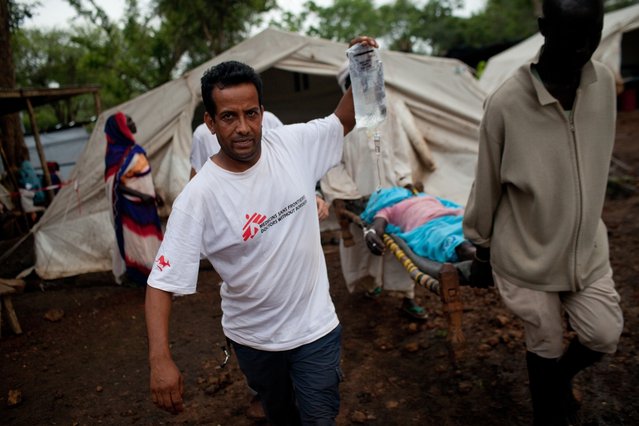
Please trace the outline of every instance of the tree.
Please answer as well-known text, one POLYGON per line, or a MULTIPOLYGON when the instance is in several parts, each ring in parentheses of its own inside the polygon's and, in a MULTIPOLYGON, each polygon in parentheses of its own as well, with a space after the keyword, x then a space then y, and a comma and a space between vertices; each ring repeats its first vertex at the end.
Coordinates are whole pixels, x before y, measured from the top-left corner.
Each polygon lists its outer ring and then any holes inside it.
POLYGON ((272 24, 290 31, 302 32, 308 35, 346 42, 359 34, 372 34, 390 48, 407 52, 433 52, 437 54, 458 37, 457 22, 460 18, 453 16, 453 12, 464 4, 462 0, 429 0, 421 8, 412 0, 399 0, 376 7, 373 2, 362 0, 335 0, 332 5, 323 7, 311 0, 304 3, 303 9, 298 18, 286 12, 280 20, 272 20, 272 24))
POLYGON ((606 12, 608 12, 627 7, 632 5, 639 4, 639 0, 607 0, 603 3, 605 3, 606 12))
MULTIPOLYGON (((38 29, 21 29, 14 34, 13 40, 17 87, 55 87, 61 85, 92 85, 96 84, 95 76, 82 67, 83 57, 87 54, 86 50, 73 41, 73 37, 70 32, 61 30, 53 30, 45 32, 38 29)), ((86 95, 42 106, 36 110, 39 127, 45 129, 63 123, 86 121, 94 111, 93 96, 86 95)), ((24 121, 24 126, 28 129, 31 123, 24 121)))
POLYGON ((463 39, 460 44, 473 47, 478 47, 501 43, 514 43, 537 33, 537 20, 538 14, 535 10, 537 2, 529 0, 488 0, 485 9, 480 13, 473 15, 464 22, 463 39))
MULTIPOLYGON (((28 6, 19 6, 8 0, 0 0, 0 61, 3 65, 3 69, 0 73, 0 88, 7 89, 15 89, 15 72, 11 39, 11 35, 12 29, 16 28, 24 17, 28 15, 29 11, 28 6)), ((21 130, 19 114, 0 115, 0 136, 2 149, 6 157, 2 159, 8 163, 4 165, 11 172, 15 172, 24 159, 28 159, 28 151, 24 142, 24 138, 21 130)))
POLYGON ((386 25, 373 3, 367 0, 335 0, 332 6, 323 7, 312 1, 306 1, 302 15, 306 21, 304 31, 308 35, 338 41, 349 41, 357 34, 375 34, 380 35, 386 33, 386 25))
MULTIPOLYGON (((183 2, 175 0, 153 0, 148 10, 141 8, 137 0, 126 0, 123 17, 115 22, 95 0, 67 0, 79 17, 79 23, 68 29, 43 31, 32 29, 20 29, 14 33, 14 57, 19 85, 37 87, 80 85, 100 85, 102 104, 108 108, 147 91, 176 77, 184 71, 209 59, 245 38, 253 26, 259 23, 263 13, 275 6, 275 0, 222 0, 214 2, 203 0, 191 1, 186 8, 183 2)), ((40 108, 36 112, 39 122, 44 127, 86 119, 94 112, 91 97, 77 97, 66 102, 40 108)))
POLYGON ((182 60, 187 69, 200 64, 238 43, 248 35, 250 30, 261 22, 262 14, 272 9, 276 4, 275 0, 218 0, 213 2, 205 0, 193 0, 188 3, 188 8, 181 0, 154 0, 154 11, 161 23, 157 34, 170 48, 171 61, 175 68, 182 60))

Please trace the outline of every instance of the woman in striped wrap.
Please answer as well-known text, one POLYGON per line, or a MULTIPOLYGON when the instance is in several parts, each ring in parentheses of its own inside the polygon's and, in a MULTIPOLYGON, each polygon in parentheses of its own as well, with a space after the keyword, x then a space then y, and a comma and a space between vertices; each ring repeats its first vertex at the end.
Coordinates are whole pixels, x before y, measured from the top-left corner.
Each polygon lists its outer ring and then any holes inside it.
POLYGON ((116 246, 112 252, 114 278, 120 284, 126 282, 134 285, 145 286, 163 235, 157 210, 156 197, 149 163, 144 149, 135 143, 133 135, 136 131, 135 122, 120 111, 108 117, 105 127, 107 141, 105 161, 105 178, 107 198, 112 206, 112 216, 116 238, 116 246))

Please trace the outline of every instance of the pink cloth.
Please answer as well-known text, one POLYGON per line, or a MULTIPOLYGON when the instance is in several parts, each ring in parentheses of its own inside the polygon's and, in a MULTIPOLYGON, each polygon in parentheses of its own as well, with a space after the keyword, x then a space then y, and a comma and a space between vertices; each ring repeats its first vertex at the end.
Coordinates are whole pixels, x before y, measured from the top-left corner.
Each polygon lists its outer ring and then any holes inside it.
POLYGON ((407 232, 435 218, 448 215, 457 216, 463 214, 464 208, 447 208, 435 197, 428 195, 423 196, 410 197, 392 206, 380 210, 375 216, 384 218, 389 223, 398 226, 403 232, 407 232))

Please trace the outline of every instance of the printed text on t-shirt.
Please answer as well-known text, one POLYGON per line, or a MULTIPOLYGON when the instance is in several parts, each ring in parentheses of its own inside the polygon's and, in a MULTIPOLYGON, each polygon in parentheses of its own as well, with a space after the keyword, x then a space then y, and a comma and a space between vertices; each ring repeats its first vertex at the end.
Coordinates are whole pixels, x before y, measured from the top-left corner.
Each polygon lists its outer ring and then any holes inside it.
MULTIPOLYGON (((259 225, 260 233, 264 233, 271 227, 277 224, 299 210, 307 204, 306 196, 303 195, 298 199, 282 208, 276 213, 267 218, 265 216, 259 215, 261 220, 257 222, 253 219, 252 225, 248 227, 252 232, 247 234, 247 227, 245 224, 245 229, 243 233, 244 242, 253 237, 257 234, 257 227, 255 224, 259 225)), ((247 214, 247 219, 249 218, 247 214)), ((249 225, 248 221, 247 225, 249 225)))

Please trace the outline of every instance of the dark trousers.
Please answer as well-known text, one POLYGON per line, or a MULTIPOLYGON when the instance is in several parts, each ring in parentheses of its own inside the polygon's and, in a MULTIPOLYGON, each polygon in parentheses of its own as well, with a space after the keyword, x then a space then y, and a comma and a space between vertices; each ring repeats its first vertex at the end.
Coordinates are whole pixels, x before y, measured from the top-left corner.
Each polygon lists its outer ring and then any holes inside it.
POLYGON ((241 369, 247 379, 248 385, 259 394, 263 406, 269 423, 274 426, 303 425, 335 425, 335 419, 339 411, 339 384, 343 378, 340 367, 341 324, 318 340, 291 350, 272 352, 259 350, 232 342, 241 369))

